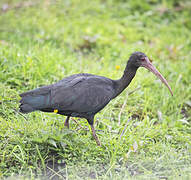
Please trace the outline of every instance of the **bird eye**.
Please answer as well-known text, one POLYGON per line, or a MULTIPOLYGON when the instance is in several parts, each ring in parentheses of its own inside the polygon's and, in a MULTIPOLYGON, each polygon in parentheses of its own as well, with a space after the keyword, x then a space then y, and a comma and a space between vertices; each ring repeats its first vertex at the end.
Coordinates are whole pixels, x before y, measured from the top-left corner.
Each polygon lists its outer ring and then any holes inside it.
POLYGON ((143 57, 139 60, 144 61, 145 61, 145 58, 143 57))

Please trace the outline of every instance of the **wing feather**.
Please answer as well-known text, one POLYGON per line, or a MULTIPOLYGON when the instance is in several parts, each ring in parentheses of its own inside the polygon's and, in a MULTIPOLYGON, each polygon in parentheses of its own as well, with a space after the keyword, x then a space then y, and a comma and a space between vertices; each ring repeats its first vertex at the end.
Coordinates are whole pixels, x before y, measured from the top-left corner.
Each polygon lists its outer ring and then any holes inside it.
POLYGON ((114 92, 113 91, 113 85, 112 80, 105 78, 104 78, 97 76, 80 76, 82 77, 77 77, 70 81, 71 82, 56 84, 52 89, 51 93, 51 97, 52 107, 59 110, 60 111, 68 111, 81 113, 92 112, 97 112, 101 109, 107 104, 108 104, 111 99, 114 92))

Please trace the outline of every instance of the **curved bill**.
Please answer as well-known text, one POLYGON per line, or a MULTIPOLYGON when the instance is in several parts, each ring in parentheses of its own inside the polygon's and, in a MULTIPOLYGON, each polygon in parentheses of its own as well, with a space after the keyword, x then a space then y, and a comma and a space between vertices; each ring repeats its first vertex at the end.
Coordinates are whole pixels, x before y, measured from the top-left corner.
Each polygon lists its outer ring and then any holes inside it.
POLYGON ((145 58, 146 61, 140 66, 144 67, 153 73, 166 85, 170 92, 173 97, 173 95, 172 91, 167 81, 162 75, 152 64, 149 60, 148 58, 145 58))

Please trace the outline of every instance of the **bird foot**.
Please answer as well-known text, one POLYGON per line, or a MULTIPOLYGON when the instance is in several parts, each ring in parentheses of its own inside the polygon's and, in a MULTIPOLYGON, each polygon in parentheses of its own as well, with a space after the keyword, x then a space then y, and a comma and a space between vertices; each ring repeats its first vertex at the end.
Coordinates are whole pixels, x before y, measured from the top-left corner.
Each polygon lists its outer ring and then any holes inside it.
POLYGON ((95 137, 94 137, 98 146, 101 146, 101 144, 97 136, 95 137))
POLYGON ((69 123, 65 122, 64 125, 66 127, 69 129, 69 123))

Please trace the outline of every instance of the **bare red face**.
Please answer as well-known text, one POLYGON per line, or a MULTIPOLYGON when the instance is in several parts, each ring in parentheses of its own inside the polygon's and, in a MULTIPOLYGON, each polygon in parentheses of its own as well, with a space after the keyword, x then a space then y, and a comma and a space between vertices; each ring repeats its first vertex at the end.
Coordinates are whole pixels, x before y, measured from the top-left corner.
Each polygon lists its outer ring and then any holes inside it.
POLYGON ((166 85, 170 92, 173 97, 173 95, 172 91, 167 81, 157 69, 153 66, 148 57, 141 57, 140 61, 141 59, 141 67, 144 67, 153 73, 166 85))

